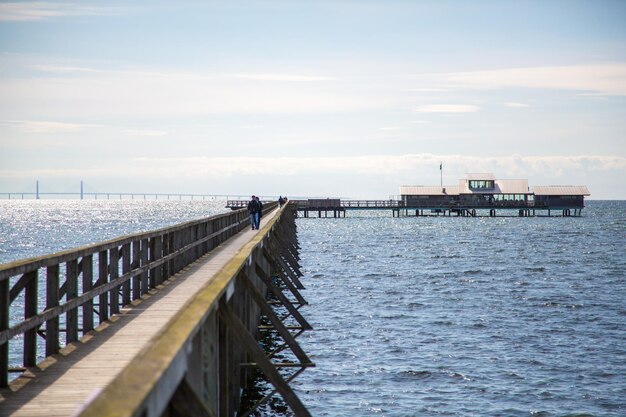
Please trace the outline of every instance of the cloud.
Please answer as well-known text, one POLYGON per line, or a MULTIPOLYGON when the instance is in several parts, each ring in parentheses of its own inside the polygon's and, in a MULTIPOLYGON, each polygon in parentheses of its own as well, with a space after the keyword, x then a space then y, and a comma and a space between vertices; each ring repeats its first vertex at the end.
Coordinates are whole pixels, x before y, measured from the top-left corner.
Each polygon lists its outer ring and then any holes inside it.
POLYGON ((626 95, 626 63, 618 63, 614 64, 538 67, 531 67, 441 74, 434 76, 441 81, 454 83, 457 87, 476 88, 499 88, 514 87, 563 89, 590 92, 602 95, 616 95, 621 96, 626 95))
POLYGON ((395 131, 403 129, 401 127, 393 126, 388 126, 386 127, 381 127, 377 129, 380 131, 395 131))
POLYGON ((444 184, 453 185, 468 172, 492 172, 499 178, 528 178, 530 185, 587 185, 594 198, 625 198, 626 157, 602 155, 554 156, 533 156, 507 155, 496 157, 424 154, 317 157, 141 157, 120 160, 98 167, 84 168, 0 170, 0 186, 10 191, 12 184, 37 178, 45 178, 47 182, 69 182, 83 179, 90 183, 109 184, 102 186, 111 192, 170 192, 174 189, 185 189, 189 192, 239 193, 258 192, 273 194, 287 191, 291 195, 348 196, 355 198, 384 198, 397 191, 400 185, 439 185, 439 163, 443 161, 444 184))
POLYGON ((105 9, 97 7, 88 7, 79 5, 75 3, 32 2, 9 2, 7 3, 0 3, 0 21, 38 21, 70 16, 91 15, 103 15, 112 13, 112 9, 105 9))
POLYGON ((250 80, 263 81, 275 81, 298 82, 305 82, 328 81, 334 81, 338 79, 332 77, 318 76, 301 75, 291 74, 224 74, 221 76, 228 78, 233 78, 250 80))
POLYGON ((522 103, 514 102, 509 102, 505 103, 506 108, 507 107, 514 108, 527 108, 531 107, 530 105, 522 103))
POLYGON ((16 127, 20 132, 27 133, 41 133, 43 134, 47 133, 70 132, 91 128, 101 127, 100 125, 71 123, 52 121, 14 120, 0 122, 3 124, 16 127))
POLYGON ((134 129, 130 129, 125 131, 126 134, 133 136, 148 136, 146 137, 164 136, 168 134, 168 132, 167 131, 155 130, 144 130, 140 129, 132 130, 134 129))
POLYGON ((480 107, 472 105, 444 104, 432 104, 430 105, 424 105, 420 106, 415 109, 416 112, 435 113, 467 113, 480 111, 480 107))
POLYGON ((453 90, 446 88, 413 88, 411 89, 406 89, 401 91, 412 92, 449 92, 453 90))
POLYGON ((441 155, 424 153, 420 154, 316 157, 134 157, 131 164, 124 162, 119 166, 84 170, 60 169, 10 170, 0 171, 0 177, 21 177, 83 175, 123 176, 128 175, 153 178, 164 177, 219 177, 245 175, 261 175, 296 176, 314 173, 337 174, 379 175, 396 174, 403 176, 409 173, 414 174, 435 173, 439 175, 439 163, 443 161, 444 172, 452 172, 456 175, 471 172, 494 172, 498 178, 513 178, 539 174, 560 177, 563 172, 581 170, 599 172, 618 170, 626 170, 626 157, 602 155, 555 156, 532 156, 510 155, 488 157, 467 155, 441 155))
POLYGON ((44 114, 50 118, 61 118, 71 114, 75 117, 92 118, 123 116, 164 116, 245 113, 300 113, 341 112, 386 107, 389 103, 388 99, 368 95, 367 91, 357 90, 335 83, 324 89, 319 89, 317 81, 333 79, 328 77, 267 75, 263 77, 250 77, 246 83, 237 78, 202 72, 164 71, 142 71, 134 69, 101 69, 70 65, 43 65, 39 63, 36 67, 43 72, 34 76, 10 76, 0 77, 0 107, 5 118, 28 118, 30 114, 44 114))

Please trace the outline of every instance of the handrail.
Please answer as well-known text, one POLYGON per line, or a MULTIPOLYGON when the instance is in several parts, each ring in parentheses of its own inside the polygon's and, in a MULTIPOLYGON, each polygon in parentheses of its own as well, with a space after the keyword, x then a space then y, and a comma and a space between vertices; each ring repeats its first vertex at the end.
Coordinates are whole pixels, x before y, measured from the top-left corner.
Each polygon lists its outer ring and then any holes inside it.
MULTIPOLYGON (((41 333, 40 328, 45 322, 45 356, 59 352, 62 343, 67 344, 79 339, 79 323, 82 318, 82 335, 94 329, 94 316, 100 323, 120 311, 120 306, 127 305, 230 237, 249 225, 249 217, 246 210, 238 210, 151 231, 132 234, 95 244, 87 245, 49 255, 16 261, 0 266, 0 387, 8 386, 9 360, 9 344, 15 336, 22 334, 23 367, 35 366, 37 361, 37 338, 41 333), (11 326, 9 320, 13 301, 23 294, 25 303, 23 319, 11 326), (65 314, 66 330, 60 330, 60 317, 65 314), (39 298, 46 298, 45 306, 38 307, 39 298), (94 298, 98 305, 98 311, 94 313, 94 298), (11 277, 18 277, 11 288, 11 277), (45 285, 40 294, 40 279, 45 285), (65 332, 64 341, 60 335, 65 332)), ((276 202, 266 204, 268 211, 276 207, 276 202)))

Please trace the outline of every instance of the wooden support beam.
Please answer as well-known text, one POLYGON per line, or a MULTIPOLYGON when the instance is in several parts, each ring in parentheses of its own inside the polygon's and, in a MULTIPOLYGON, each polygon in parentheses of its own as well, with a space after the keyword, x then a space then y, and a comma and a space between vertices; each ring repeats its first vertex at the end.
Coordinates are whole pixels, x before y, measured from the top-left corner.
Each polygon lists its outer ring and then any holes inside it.
POLYGON ((221 319, 233 330, 232 335, 244 346, 265 376, 276 389, 294 413, 296 417, 310 417, 311 415, 293 391, 287 382, 282 377, 278 371, 267 357, 264 351, 259 347, 258 343, 245 326, 228 306, 224 299, 221 298, 218 309, 218 313, 221 319))
POLYGON ((189 416, 200 417, 215 417, 215 415, 203 402, 197 395, 195 391, 190 387, 187 381, 183 379, 174 394, 170 402, 171 414, 172 417, 185 417, 189 416))
POLYGON ((246 289, 250 294, 263 313, 268 317, 273 325, 300 362, 310 364, 311 362, 308 356, 302 349, 276 314, 267 303, 265 298, 257 288, 253 284, 245 273, 242 273, 242 280, 246 289))
POLYGON ((309 330, 313 328, 294 306, 286 297, 279 288, 274 285, 271 279, 259 265, 256 265, 255 272, 261 279, 272 293, 277 297, 282 304, 296 320, 304 329, 309 330))
POLYGON ((12 303, 20 294, 37 274, 35 270, 35 275, 32 274, 32 271, 26 273, 20 277, 10 290, 10 303, 12 303))
POLYGON ((263 248, 263 253, 266 258, 271 261, 269 263, 276 265, 275 269, 282 272, 278 274, 277 278, 281 280, 287 287, 301 304, 308 304, 304 298, 299 292, 295 285, 291 280, 290 275, 287 275, 288 267, 285 271, 284 261, 281 263, 280 257, 273 257, 271 253, 265 248, 263 248))
POLYGON ((300 275, 295 270, 290 268, 290 264, 287 264, 284 259, 280 256, 278 256, 277 259, 282 269, 290 278, 297 289, 305 289, 299 278, 300 275))

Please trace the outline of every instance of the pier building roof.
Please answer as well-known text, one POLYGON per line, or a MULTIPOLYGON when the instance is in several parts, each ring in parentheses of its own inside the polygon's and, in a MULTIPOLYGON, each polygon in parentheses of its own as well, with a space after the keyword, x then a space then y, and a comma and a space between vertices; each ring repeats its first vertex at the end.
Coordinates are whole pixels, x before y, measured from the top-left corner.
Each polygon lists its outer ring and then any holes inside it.
POLYGON ((493 180, 487 179, 484 181, 494 181, 494 185, 493 188, 474 189, 470 188, 470 181, 475 181, 477 180, 463 179, 459 181, 459 193, 462 194, 525 194, 529 193, 528 180, 524 179, 495 179, 493 180))
POLYGON ((467 178, 465 179, 470 180, 488 180, 495 181, 496 179, 494 174, 492 173, 470 173, 466 174, 467 178))
POLYGON ((591 194, 586 186, 554 185, 549 186, 537 186, 533 187, 534 195, 567 195, 588 196, 591 194))
POLYGON ((400 188, 400 195, 423 195, 434 196, 455 195, 459 195, 459 186, 402 186, 400 188))

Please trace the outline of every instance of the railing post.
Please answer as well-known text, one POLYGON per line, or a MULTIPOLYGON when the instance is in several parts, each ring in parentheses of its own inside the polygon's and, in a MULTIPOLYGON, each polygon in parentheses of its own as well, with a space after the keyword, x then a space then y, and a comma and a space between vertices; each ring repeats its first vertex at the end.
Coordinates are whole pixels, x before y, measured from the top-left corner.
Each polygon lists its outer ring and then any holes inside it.
MULTIPOLYGON (((85 255, 82 260, 83 268, 83 284, 82 293, 87 293, 93 289, 93 255, 85 255)), ((94 329, 93 310, 93 299, 89 299, 82 307, 83 315, 83 335, 94 329)))
MULTIPOLYGON (((110 265, 109 270, 110 281, 113 281, 119 277, 119 254, 118 247, 116 246, 109 250, 110 265)), ((110 290, 110 315, 119 313, 119 285, 110 290)))
MULTIPOLYGON (((122 245, 122 274, 130 273, 131 267, 131 242, 122 245)), ((126 280, 122 285, 122 299, 121 306, 127 305, 131 303, 131 280, 126 280)), ((136 283, 134 281, 132 287, 132 299, 135 299, 135 287, 136 283)))
MULTIPOLYGON (((99 285, 105 285, 108 281, 108 254, 106 250, 99 252, 98 263, 98 281, 99 285)), ((101 323, 107 320, 109 316, 108 293, 104 291, 99 297, 99 322, 101 323)))
MULTIPOLYGON (((10 285, 10 281, 8 278, 0 281, 0 331, 3 331, 9 328, 10 285)), ((8 387, 9 346, 9 341, 6 342, 0 345, 0 387, 8 387)))
MULTIPOLYGON (((27 319, 37 314, 38 296, 38 269, 27 273, 27 283, 25 286, 25 291, 24 318, 27 319)), ((37 327, 24 332, 24 341, 23 362, 25 367, 36 366, 37 348, 37 327)))
MULTIPOLYGON (((132 241, 132 260, 131 267, 133 270, 141 266, 141 241, 132 241)), ((141 288, 141 278, 138 274, 132 278, 132 299, 135 300, 140 298, 142 289, 141 288)), ((125 273, 128 271, 122 271, 125 273)))
MULTIPOLYGON (((162 246, 163 234, 155 237, 151 238, 150 243, 150 262, 156 261, 162 258, 162 246)), ((163 278, 163 270, 166 265, 162 265, 154 268, 150 271, 150 287, 154 288, 162 282, 163 278)))
MULTIPOLYGON (((54 308, 59 305, 59 275, 60 269, 58 264, 47 267, 47 271, 46 302, 46 309, 54 308)), ((56 316, 46 321, 46 357, 59 352, 59 317, 56 316)))
MULTIPOLYGON (((148 239, 142 239, 141 242, 140 256, 140 260, 139 265, 143 267, 148 264, 149 260, 149 243, 148 239)), ((149 289, 149 274, 147 270, 141 274, 140 279, 140 295, 146 294, 149 289)))
MULTIPOLYGON (((68 301, 77 297, 78 293, 78 263, 76 259, 66 262, 66 300, 68 301)), ((78 308, 73 308, 66 313, 66 343, 68 344, 78 340, 78 308)))

